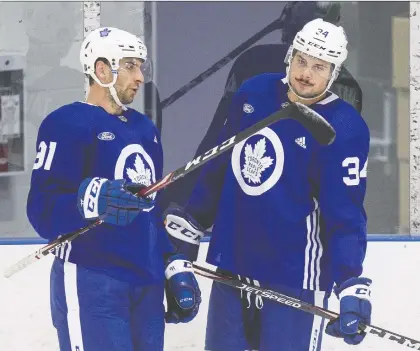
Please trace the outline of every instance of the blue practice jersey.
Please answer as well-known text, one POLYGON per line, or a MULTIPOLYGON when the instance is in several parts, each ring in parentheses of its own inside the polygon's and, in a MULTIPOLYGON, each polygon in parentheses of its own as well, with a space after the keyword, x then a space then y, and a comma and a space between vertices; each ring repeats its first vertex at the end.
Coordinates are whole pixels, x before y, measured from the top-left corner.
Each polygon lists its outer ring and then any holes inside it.
MULTIPOLYGON (((32 225, 40 236, 52 240, 59 236, 80 229, 92 222, 82 218, 77 207, 77 194, 80 183, 87 177, 100 177, 110 179, 125 179, 129 182, 149 185, 162 177, 163 157, 160 137, 154 125, 147 117, 132 109, 125 111, 122 116, 111 115, 100 107, 81 102, 75 102, 55 110, 45 118, 40 127, 37 142, 38 154, 33 168, 31 184, 27 206, 27 215, 32 225)), ((132 223, 124 227, 104 223, 82 235, 64 247, 56 250, 55 254, 62 259, 102 272, 118 279, 142 285, 164 280, 164 254, 170 251, 170 245, 160 217, 161 213, 156 205, 150 212, 141 212, 132 223)), ((156 193, 149 196, 156 198, 156 193)))
MULTIPOLYGON (((329 290, 335 281, 338 285, 348 278, 361 275, 366 249, 366 215, 363 205, 366 188, 366 170, 370 139, 368 127, 358 112, 350 105, 329 91, 324 100, 309 106, 329 121, 336 131, 336 140, 330 146, 321 146, 301 124, 293 120, 280 121, 260 131, 234 147, 232 151, 211 161, 206 165, 186 206, 186 211, 206 227, 214 221, 207 262, 237 274, 268 283, 277 283, 310 290, 329 290)), ((246 81, 235 95, 219 143, 280 109, 283 103, 288 102, 288 85, 284 75, 272 73, 259 75, 246 81)))

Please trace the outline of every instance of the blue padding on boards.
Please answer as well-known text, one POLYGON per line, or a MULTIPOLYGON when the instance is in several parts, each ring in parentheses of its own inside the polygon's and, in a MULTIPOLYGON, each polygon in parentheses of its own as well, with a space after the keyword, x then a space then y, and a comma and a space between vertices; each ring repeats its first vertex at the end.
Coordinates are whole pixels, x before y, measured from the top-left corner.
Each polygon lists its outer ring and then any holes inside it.
MULTIPOLYGON (((390 242, 388 241, 397 242, 420 242, 420 236, 416 235, 416 236, 393 234, 384 235, 382 234, 368 234, 368 241, 373 242, 390 242)), ((0 245, 44 245, 49 242, 45 239, 33 237, 35 238, 0 238, 0 245)), ((210 237, 210 233, 208 232, 205 234, 207 235, 202 238, 201 242, 209 242, 210 237)))
MULTIPOLYGON (((414 236, 407 235, 393 234, 386 234, 388 235, 380 234, 368 234, 368 241, 375 242, 382 242, 395 241, 400 242, 398 241, 405 242, 409 241, 416 242, 420 242, 420 235, 414 236)), ((211 236, 207 235, 202 238, 201 242, 209 242, 210 237, 211 236)))
POLYGON ((35 238, 1 238, 0 241, 0 245, 39 245, 46 244, 49 242, 48 241, 42 238, 38 238, 34 237, 35 238))

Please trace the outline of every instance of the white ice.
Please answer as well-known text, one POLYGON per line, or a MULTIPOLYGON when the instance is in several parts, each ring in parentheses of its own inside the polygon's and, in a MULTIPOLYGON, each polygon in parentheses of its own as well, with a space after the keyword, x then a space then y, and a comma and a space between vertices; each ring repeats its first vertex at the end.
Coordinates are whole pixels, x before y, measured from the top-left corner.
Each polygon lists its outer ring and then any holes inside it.
MULTIPOLYGON (((39 247, 30 244, 27 246, 0 246, 0 351, 58 351, 55 331, 50 322, 49 299, 49 270, 52 260, 51 256, 47 257, 18 273, 10 279, 3 278, 3 269, 39 247)), ((373 324, 397 333, 420 340, 420 278, 419 274, 420 262, 420 242, 369 242, 364 274, 373 278, 373 324)), ((211 281, 202 277, 198 277, 204 298, 200 312, 194 321, 188 324, 174 325, 166 325, 165 350, 195 351, 204 349, 205 325, 211 281)), ((368 335, 361 345, 350 347, 340 340, 332 338, 324 334, 323 351, 359 351, 363 350, 400 351, 409 349, 391 341, 368 335)), ((336 298, 331 298, 330 309, 337 311, 338 304, 336 298)), ((199 262, 203 261, 207 244, 203 244, 199 262)))

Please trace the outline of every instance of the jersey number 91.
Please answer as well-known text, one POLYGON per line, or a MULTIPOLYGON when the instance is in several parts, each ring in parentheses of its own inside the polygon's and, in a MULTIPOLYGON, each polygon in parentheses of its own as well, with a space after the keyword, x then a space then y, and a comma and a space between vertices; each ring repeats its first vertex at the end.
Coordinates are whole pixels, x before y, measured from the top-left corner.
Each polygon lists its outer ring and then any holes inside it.
POLYGON ((35 170, 39 169, 42 167, 46 170, 50 170, 52 162, 56 148, 57 143, 55 142, 50 142, 48 146, 43 140, 39 145, 38 150, 38 151, 35 162, 33 168, 35 170))

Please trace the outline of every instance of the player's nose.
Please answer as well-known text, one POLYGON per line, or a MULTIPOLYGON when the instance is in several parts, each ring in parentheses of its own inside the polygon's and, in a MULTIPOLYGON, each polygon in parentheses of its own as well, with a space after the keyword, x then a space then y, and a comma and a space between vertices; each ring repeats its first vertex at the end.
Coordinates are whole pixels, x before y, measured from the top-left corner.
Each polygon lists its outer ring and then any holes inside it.
POLYGON ((306 78, 310 78, 312 77, 312 73, 313 73, 310 67, 305 67, 304 69, 303 67, 302 73, 302 77, 306 78))
POLYGON ((141 70, 137 70, 134 78, 135 78, 136 83, 139 84, 143 84, 145 79, 143 73, 142 74, 141 70))

